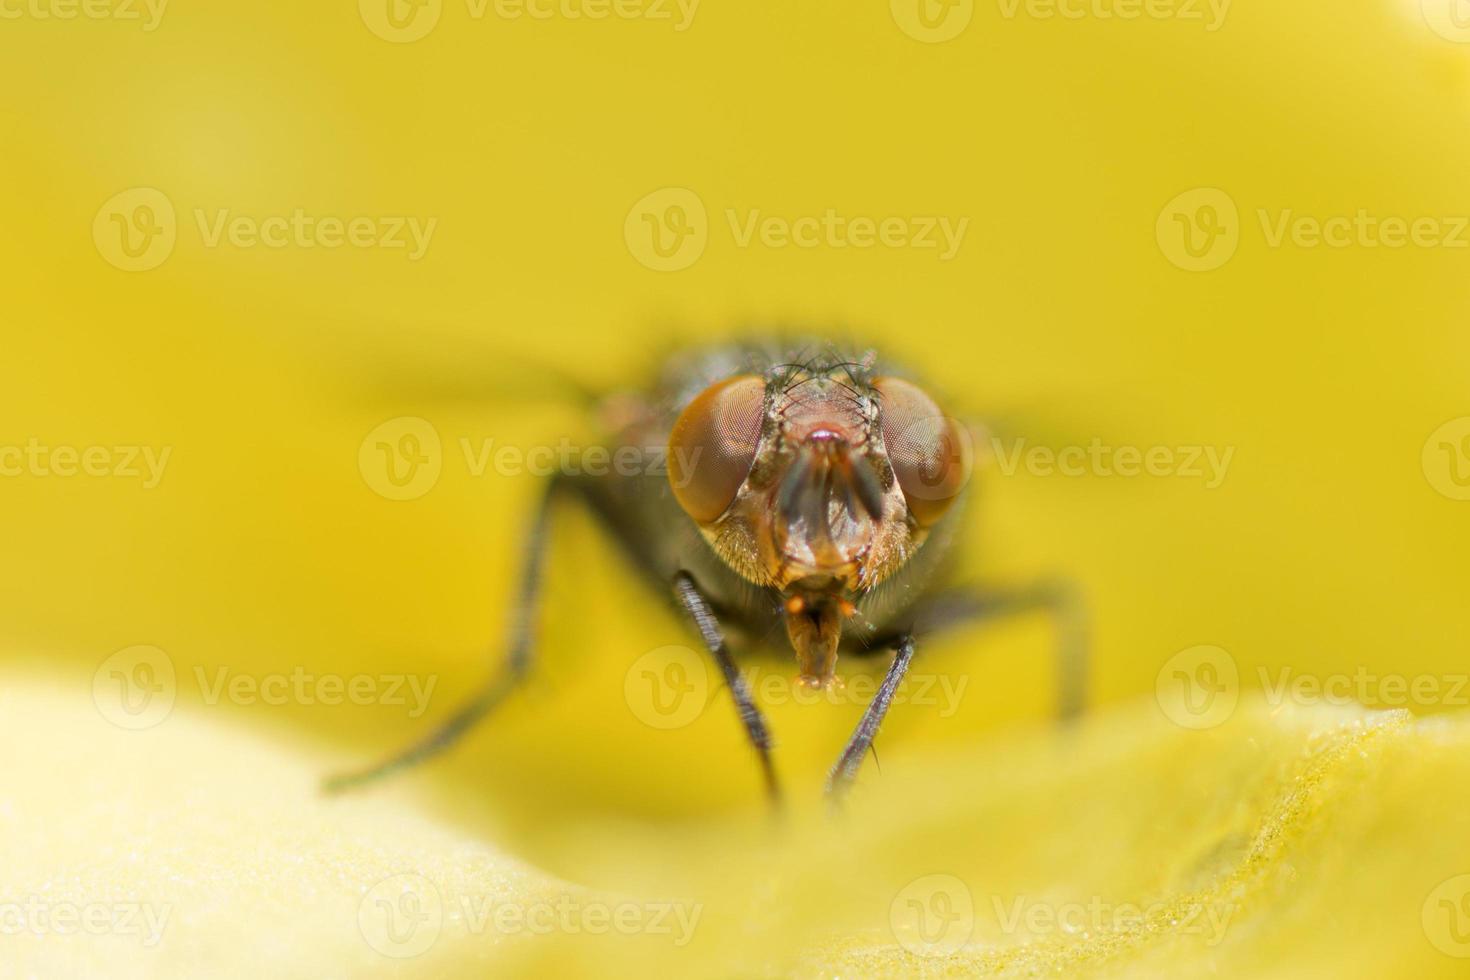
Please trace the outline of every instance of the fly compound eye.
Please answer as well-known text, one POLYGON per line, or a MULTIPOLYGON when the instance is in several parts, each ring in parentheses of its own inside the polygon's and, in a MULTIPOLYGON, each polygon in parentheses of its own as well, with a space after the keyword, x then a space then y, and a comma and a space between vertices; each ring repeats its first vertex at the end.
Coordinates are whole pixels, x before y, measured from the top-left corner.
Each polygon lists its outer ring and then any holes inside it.
POLYGON ((929 526, 938 521, 953 503, 969 479, 972 455, 968 433, 962 425, 942 413, 930 396, 917 386, 900 378, 879 378, 872 383, 880 394, 881 429, 888 457, 911 514, 920 525, 929 526))
POLYGON ((673 492, 682 509, 699 523, 710 523, 727 511, 753 465, 763 419, 765 383, 759 376, 736 376, 708 387, 689 404, 675 422, 670 439, 668 473, 673 492))

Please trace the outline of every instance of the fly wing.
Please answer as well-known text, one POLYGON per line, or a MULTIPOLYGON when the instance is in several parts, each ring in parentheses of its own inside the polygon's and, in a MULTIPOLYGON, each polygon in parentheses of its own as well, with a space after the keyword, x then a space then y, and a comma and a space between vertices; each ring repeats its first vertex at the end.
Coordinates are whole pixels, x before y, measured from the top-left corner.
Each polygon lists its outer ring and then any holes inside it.
POLYGON ((356 335, 351 344, 337 343, 327 336, 320 348, 322 359, 330 358, 330 371, 323 370, 322 376, 350 379, 352 398, 359 401, 429 407, 462 405, 472 407, 568 406, 586 410, 601 396, 602 386, 587 381, 577 369, 543 354, 527 353, 507 344, 445 331, 424 335, 426 331, 397 324, 376 324, 360 328, 368 334, 368 342, 356 335))

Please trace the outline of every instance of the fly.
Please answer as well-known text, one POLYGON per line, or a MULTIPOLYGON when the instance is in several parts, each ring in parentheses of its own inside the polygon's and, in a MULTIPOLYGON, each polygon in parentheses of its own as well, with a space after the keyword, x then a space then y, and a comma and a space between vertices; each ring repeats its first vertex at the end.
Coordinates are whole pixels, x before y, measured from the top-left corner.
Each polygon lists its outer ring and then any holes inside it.
POLYGON ((945 413, 925 388, 869 351, 854 355, 825 342, 793 348, 774 343, 719 348, 676 358, 652 389, 600 399, 597 412, 611 444, 621 451, 665 453, 666 465, 592 475, 563 473, 549 478, 528 534, 503 660, 484 686, 428 736, 375 766, 329 780, 331 790, 357 785, 425 760, 447 749, 515 690, 534 664, 534 620, 551 520, 558 501, 573 501, 590 509, 654 588, 670 591, 722 673, 773 800, 780 797, 769 729, 726 640, 724 624, 737 623, 755 636, 784 635, 796 662, 798 683, 820 689, 838 682, 839 653, 869 656, 892 651, 885 677, 828 775, 825 792, 836 800, 851 786, 914 657, 918 637, 966 623, 1039 608, 1055 620, 1059 711, 1065 719, 1081 709, 1087 669, 1082 615, 1073 590, 1053 582, 1002 590, 951 585, 945 572, 974 464, 968 429, 945 413))

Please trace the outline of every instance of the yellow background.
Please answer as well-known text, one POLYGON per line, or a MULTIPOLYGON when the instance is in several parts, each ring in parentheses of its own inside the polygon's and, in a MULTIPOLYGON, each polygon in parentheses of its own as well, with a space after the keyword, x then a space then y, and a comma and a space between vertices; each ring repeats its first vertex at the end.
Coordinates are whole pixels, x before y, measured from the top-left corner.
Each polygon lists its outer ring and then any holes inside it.
MULTIPOLYGON (((1441 495, 1420 451, 1441 423, 1467 415, 1466 249, 1269 246, 1257 212, 1447 218, 1470 213, 1470 45, 1450 42, 1404 0, 1232 5, 1219 31, 1182 19, 1041 18, 980 2, 957 37, 931 45, 904 33, 887 3, 700 4, 686 31, 665 20, 474 17, 451 0, 422 40, 395 44, 371 32, 355 3, 173 3, 152 32, 131 21, 39 18, 0 19, 0 265, 5 289, 0 443, 172 447, 163 481, 28 475, 0 479, 0 638, 16 685, 51 685, 86 707, 94 668, 114 650, 145 643, 168 652, 181 676, 173 724, 243 731, 329 769, 365 760, 414 737, 482 677, 502 627, 536 480, 467 473, 459 439, 529 447, 589 431, 540 373, 548 367, 602 389, 637 382, 671 349, 767 323, 857 335, 918 365, 955 410, 997 419, 997 432, 1043 445, 1213 446, 1235 450, 1226 480, 979 474, 963 550, 966 574, 1003 583, 1060 573, 1082 584, 1094 621, 1092 704, 1147 715, 1159 670, 1177 650, 1214 643, 1233 655, 1248 704, 1261 670, 1444 677, 1466 671, 1467 504, 1441 495), (244 672, 417 673, 439 677, 428 717, 410 720, 400 707, 202 704, 193 667, 244 672), (264 217, 300 210, 317 217, 409 215, 438 221, 426 255, 414 262, 400 250, 206 247, 195 210, 264 217), (924 249, 739 246, 725 211, 796 217, 832 209, 845 216, 969 218, 962 250, 949 262, 924 249), (443 475, 427 495, 398 503, 374 493, 357 466, 360 443, 382 421, 424 417, 444 439, 443 475), (157 269, 126 273, 108 262, 92 228, 105 201, 136 186, 162 190, 177 211, 177 245, 157 269), (639 262, 623 231, 635 202, 668 186, 692 190, 708 212, 706 249, 687 269, 659 273, 639 262), (1181 271, 1155 236, 1161 209, 1183 191, 1220 188, 1239 208, 1238 250, 1217 270, 1181 271)), ((639 722, 622 697, 627 667, 646 651, 691 640, 662 597, 642 590, 588 518, 569 513, 556 531, 542 616, 545 659, 525 694, 453 756, 374 794, 587 888, 694 887, 671 870, 726 842, 729 858, 800 854, 749 830, 762 816, 756 770, 723 697, 686 729, 661 733, 639 722)), ((895 709, 860 797, 895 819, 882 787, 918 770, 958 783, 1005 731, 1044 737, 1051 681, 1046 623, 1031 619, 937 638, 919 654, 929 671, 970 680, 955 717, 895 709)), ((773 706, 780 768, 800 814, 815 810, 821 779, 861 708, 773 706)), ((207 801, 253 777, 224 756, 198 792, 207 801)), ((106 799, 81 777, 69 790, 107 832, 106 799)), ((40 746, 76 731, 39 715, 27 731, 40 746)), ((755 969, 693 954, 674 963, 713 974, 755 969)), ((1423 939, 1398 960, 1452 969, 1423 939)), ((135 735, 101 726, 95 764, 135 735)), ((1435 774, 1402 785, 1424 803, 1440 785, 1435 774)), ((11 783, 0 794, 14 801, 60 789, 11 783)), ((1425 887, 1470 868, 1428 866, 1425 887)), ((1074 798, 1061 783, 1046 813, 1074 798)))

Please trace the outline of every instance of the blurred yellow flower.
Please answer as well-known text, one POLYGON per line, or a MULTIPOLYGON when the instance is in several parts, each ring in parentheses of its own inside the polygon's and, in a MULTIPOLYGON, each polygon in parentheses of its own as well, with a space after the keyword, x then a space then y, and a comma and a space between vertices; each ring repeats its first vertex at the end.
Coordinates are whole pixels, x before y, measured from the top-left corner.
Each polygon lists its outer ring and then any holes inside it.
POLYGON ((0 819, 0 975, 776 974, 1462 975, 1470 936, 1466 747, 1470 445, 1465 269, 1470 228, 1470 21, 1460 0, 1253 5, 1189 0, 906 0, 759 5, 667 0, 370 0, 331 4, 0 0, 0 269, 4 269, 0 361, 0 643, 6 657, 0 726, 8 751, 0 819), (544 454, 590 437, 569 389, 632 386, 670 351, 770 324, 865 337, 991 426, 959 550, 961 578, 1012 584, 1054 575, 1078 583, 1094 627, 1089 715, 1073 730, 1054 728, 1049 628, 1041 617, 953 633, 919 645, 915 687, 892 712, 844 816, 828 819, 817 789, 882 670, 846 657, 844 693, 809 704, 791 684, 792 662, 741 650, 769 714, 793 810, 774 827, 727 695, 662 596, 645 591, 590 519, 569 511, 554 532, 540 626, 545 657, 523 691, 444 759, 353 795, 320 797, 318 779, 402 745, 447 716, 494 662, 544 454), (673 662, 696 697, 664 713, 634 681, 673 662))

